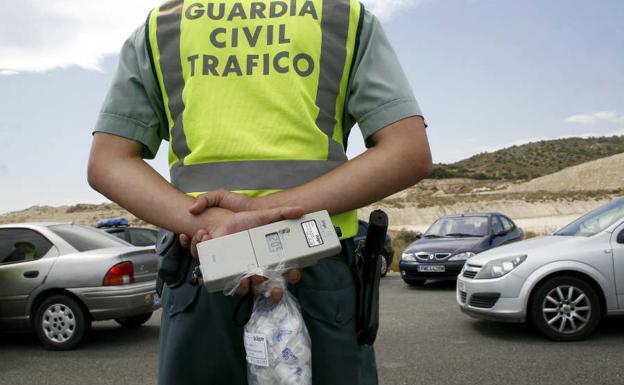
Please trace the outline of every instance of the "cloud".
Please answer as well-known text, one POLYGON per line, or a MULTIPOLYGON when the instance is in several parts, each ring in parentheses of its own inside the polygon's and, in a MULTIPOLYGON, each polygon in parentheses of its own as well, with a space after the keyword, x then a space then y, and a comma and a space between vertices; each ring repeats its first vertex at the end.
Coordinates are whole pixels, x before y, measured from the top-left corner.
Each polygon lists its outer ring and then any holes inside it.
MULTIPOLYGON (((109 0, 105 1, 83 0, 57 0, 51 1, 29 0, 5 1, 0 3, 0 76, 15 75, 22 72, 42 72, 60 68, 77 67, 90 70, 99 70, 101 59, 107 55, 118 53, 123 43, 133 30, 146 20, 148 12, 162 1, 156 0, 109 0)), ((365 0, 366 7, 383 20, 387 20, 398 12, 415 7, 427 0, 365 0)))
POLYGON ((602 111, 598 112, 593 112, 585 114, 579 114, 571 116, 565 119, 566 122, 571 123, 589 125, 600 123, 607 123, 624 124, 624 115, 611 111, 602 111))
POLYGON ((363 0, 365 7, 379 18, 384 21, 388 20, 393 16, 400 11, 411 9, 416 7, 423 3, 423 2, 427 0, 363 0))
POLYGON ((0 5, 0 75, 10 75, 19 72, 38 72, 75 66, 86 69, 98 70, 100 61, 104 56, 119 52, 122 44, 132 31, 145 21, 148 13, 160 1, 154 0, 110 0, 104 1, 82 0, 57 0, 51 1, 29 0, 3 1, 0 5))

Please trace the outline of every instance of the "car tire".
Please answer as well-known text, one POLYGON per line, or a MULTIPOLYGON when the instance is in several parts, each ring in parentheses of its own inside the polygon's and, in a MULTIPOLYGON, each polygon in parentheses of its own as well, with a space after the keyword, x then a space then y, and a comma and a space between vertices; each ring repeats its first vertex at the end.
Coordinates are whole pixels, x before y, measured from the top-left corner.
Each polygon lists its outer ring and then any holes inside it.
POLYGON ((533 326, 542 334, 553 341, 576 341, 586 339, 596 328, 601 318, 602 312, 600 300, 594 288, 584 280, 573 276, 560 276, 548 280, 541 284, 535 291, 530 304, 530 316, 533 326))
POLYGON ((128 328, 135 328, 139 327, 148 321, 152 317, 152 312, 148 313, 134 316, 119 318, 114 319, 116 322, 123 327, 128 328))
POLYGON ((39 339, 45 348, 52 350, 70 350, 76 348, 79 344, 83 342, 91 328, 91 320, 89 315, 80 304, 74 299, 65 295, 53 295, 43 300, 43 301, 37 308, 34 319, 34 325, 35 331, 39 339))
POLYGON ((404 279, 404 280, 409 286, 414 287, 419 287, 424 285, 426 281, 427 280, 410 280, 404 279))
POLYGON ((386 255, 382 254, 383 255, 380 255, 381 262, 381 266, 380 277, 385 277, 387 274, 389 270, 389 268, 388 259, 386 255))

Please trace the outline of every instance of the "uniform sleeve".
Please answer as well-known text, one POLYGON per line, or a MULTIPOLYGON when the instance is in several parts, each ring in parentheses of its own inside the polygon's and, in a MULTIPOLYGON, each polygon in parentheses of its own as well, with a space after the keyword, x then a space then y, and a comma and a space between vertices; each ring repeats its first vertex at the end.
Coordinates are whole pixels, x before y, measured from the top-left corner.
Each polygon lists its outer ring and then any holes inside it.
POLYGON ((380 129, 405 118, 413 116, 423 116, 420 108, 398 59, 378 19, 366 10, 360 35, 360 42, 350 81, 350 85, 346 107, 346 127, 351 127, 356 121, 365 139, 370 143, 369 138, 380 129))
POLYGON ((157 152, 163 139, 168 139, 166 121, 162 105, 162 99, 151 66, 145 42, 145 27, 141 26, 125 43, 120 54, 119 64, 97 120, 94 132, 103 132, 116 135, 139 142, 144 145, 143 158, 153 159, 157 152))

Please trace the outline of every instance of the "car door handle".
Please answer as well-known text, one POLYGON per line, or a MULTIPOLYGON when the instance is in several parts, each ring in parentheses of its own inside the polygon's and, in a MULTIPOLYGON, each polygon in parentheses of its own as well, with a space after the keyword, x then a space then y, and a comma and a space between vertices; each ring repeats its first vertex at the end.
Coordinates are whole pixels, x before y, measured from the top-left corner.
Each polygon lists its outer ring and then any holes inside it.
POLYGON ((39 273, 38 271, 26 271, 28 272, 24 272, 23 276, 26 278, 34 278, 38 277, 39 273))

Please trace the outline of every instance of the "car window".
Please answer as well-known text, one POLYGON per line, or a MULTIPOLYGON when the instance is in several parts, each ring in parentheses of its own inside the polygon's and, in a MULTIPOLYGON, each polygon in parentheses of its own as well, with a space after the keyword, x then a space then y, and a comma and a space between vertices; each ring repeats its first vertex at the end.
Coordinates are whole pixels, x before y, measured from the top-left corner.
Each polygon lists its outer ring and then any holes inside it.
POLYGON ((53 246, 51 242, 44 237, 39 232, 29 229, 25 229, 15 228, 13 229, 0 229, 0 264, 6 264, 30 261, 38 259, 44 256, 53 246))
POLYGON ((128 229, 130 237, 130 241, 133 245, 138 246, 148 246, 155 245, 157 236, 157 232, 153 230, 145 229, 128 229))
POLYGON ((112 235, 118 238, 128 242, 129 240, 127 235, 125 229, 120 229, 118 230, 110 231, 110 230, 105 232, 112 235))
POLYGON ((493 216, 492 219, 492 234, 498 234, 504 230, 503 224, 501 222, 498 216, 493 216))
POLYGON ((48 227, 50 230, 62 238, 79 252, 106 248, 126 246, 131 246, 130 244, 119 239, 114 236, 102 231, 89 227, 78 225, 64 224, 62 225, 54 225, 48 227))
POLYGON ((554 235, 565 236, 592 236, 604 230, 611 225, 624 217, 624 199, 620 198, 602 206, 586 214, 555 233, 554 235))
POLYGON ((425 237, 467 236, 485 236, 488 232, 488 217, 484 216, 462 216, 460 217, 445 217, 438 220, 429 228, 425 234, 425 237))
POLYGON ((500 220, 502 221, 503 229, 506 231, 511 231, 514 227, 513 223, 507 218, 503 216, 499 216, 500 220))

